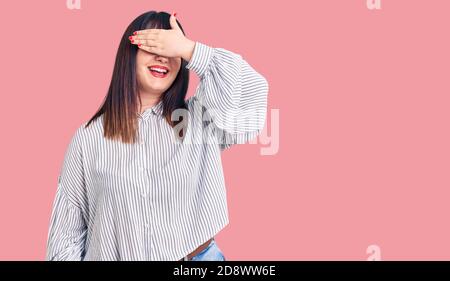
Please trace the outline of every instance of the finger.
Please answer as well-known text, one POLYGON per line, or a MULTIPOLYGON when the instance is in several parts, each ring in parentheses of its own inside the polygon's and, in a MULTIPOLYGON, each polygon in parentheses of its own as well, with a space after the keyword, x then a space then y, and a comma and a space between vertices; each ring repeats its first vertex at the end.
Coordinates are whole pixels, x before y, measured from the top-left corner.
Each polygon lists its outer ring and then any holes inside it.
POLYGON ((138 48, 143 50, 154 54, 158 54, 158 48, 154 46, 138 45, 138 48))
POLYGON ((157 42, 155 40, 151 39, 147 39, 133 40, 134 39, 130 40, 131 44, 137 45, 142 44, 140 45, 155 46, 157 45, 157 42))
POLYGON ((133 32, 133 35, 146 34, 158 34, 160 31, 160 29, 146 29, 142 30, 138 30, 133 32))
POLYGON ((170 19, 170 24, 172 29, 179 30, 181 31, 181 29, 178 24, 176 18, 176 13, 172 13, 174 14, 171 14, 170 19))
POLYGON ((157 34, 150 33, 148 34, 141 34, 129 36, 129 39, 132 40, 148 39, 155 40, 159 37, 157 34))
POLYGON ((156 51, 160 50, 160 45, 156 44, 144 44, 141 43, 137 44, 137 46, 138 47, 145 50, 152 52, 158 52, 156 51))

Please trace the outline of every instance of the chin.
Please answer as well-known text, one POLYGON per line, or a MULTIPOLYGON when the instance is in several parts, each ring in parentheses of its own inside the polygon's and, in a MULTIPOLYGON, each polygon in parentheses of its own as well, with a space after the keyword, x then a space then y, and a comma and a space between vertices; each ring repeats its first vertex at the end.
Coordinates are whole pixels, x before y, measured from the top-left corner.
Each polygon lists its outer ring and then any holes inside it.
POLYGON ((147 87, 147 91, 153 93, 155 93, 159 95, 165 92, 168 88, 169 87, 149 87, 151 86, 147 87))

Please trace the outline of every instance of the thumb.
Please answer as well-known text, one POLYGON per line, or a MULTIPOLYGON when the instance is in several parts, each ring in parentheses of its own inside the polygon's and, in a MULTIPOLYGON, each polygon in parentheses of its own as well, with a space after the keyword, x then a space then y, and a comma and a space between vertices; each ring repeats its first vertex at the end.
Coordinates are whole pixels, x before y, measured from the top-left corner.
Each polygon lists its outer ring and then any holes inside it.
POLYGON ((172 13, 170 17, 170 24, 172 29, 181 31, 181 29, 178 24, 176 20, 176 16, 175 18, 176 13, 172 13))

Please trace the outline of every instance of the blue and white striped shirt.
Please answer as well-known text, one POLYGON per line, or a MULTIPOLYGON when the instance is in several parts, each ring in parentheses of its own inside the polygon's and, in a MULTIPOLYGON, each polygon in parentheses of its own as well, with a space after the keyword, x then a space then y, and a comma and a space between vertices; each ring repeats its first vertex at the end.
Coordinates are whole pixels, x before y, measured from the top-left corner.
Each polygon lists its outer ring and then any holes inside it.
POLYGON ((184 141, 175 141, 174 130, 162 116, 162 101, 139 114, 139 142, 133 145, 103 138, 102 115, 85 129, 86 122, 78 128, 72 138, 65 154, 54 201, 48 236, 46 260, 145 260, 162 261, 179 260, 215 235, 228 224, 227 199, 220 152, 234 144, 245 143, 258 135, 264 126, 267 107, 268 84, 265 78, 257 72, 239 55, 221 48, 214 48, 196 41, 191 60, 186 67, 196 73, 200 80, 194 96, 188 99, 188 125, 184 141))

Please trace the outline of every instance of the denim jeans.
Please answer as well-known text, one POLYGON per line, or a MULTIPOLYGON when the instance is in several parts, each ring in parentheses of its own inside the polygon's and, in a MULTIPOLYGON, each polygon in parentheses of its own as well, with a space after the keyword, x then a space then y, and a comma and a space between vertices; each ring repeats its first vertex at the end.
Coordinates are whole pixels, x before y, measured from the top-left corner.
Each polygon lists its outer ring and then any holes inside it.
POLYGON ((192 257, 190 261, 225 261, 225 257, 221 250, 217 245, 215 241, 215 239, 213 239, 208 246, 199 253, 193 257, 192 257))

